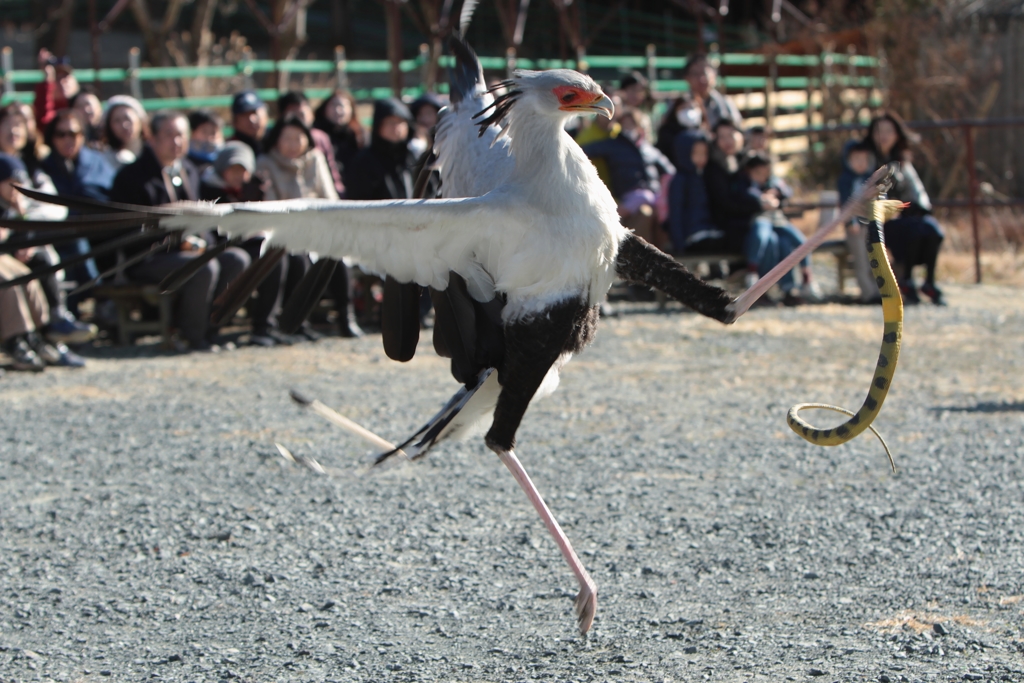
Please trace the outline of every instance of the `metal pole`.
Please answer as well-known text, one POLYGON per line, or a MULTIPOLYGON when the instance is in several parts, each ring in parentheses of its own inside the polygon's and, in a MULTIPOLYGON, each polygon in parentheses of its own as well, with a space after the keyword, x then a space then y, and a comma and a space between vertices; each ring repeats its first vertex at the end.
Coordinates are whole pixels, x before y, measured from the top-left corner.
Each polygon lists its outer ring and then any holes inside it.
POLYGON ((10 74, 13 70, 13 49, 9 46, 5 46, 0 54, 0 77, 3 81, 3 91, 5 98, 14 94, 14 84, 11 79, 10 74))
POLYGON ((963 127, 965 137, 969 182, 969 206, 971 215, 972 231, 974 247, 976 278, 976 283, 980 284, 982 280, 982 275, 980 255, 980 241, 978 219, 978 212, 977 195, 978 187, 974 141, 974 132, 972 126, 966 123, 963 127))
POLYGON ((646 46, 646 63, 647 77, 649 84, 649 86, 652 90, 657 79, 656 58, 656 47, 653 43, 646 46))
POLYGON ((589 69, 589 65, 586 56, 586 48, 582 45, 577 46, 576 63, 576 70, 582 73, 587 73, 589 69))
POLYGON ((129 76, 130 92, 135 99, 142 100, 142 95, 141 84, 138 77, 138 70, 140 67, 140 48, 134 47, 129 50, 129 76))
POLYGON ((431 52, 428 44, 422 43, 419 49, 419 56, 421 63, 421 82, 420 87, 423 92, 427 92, 428 88, 433 86, 430 79, 431 63, 431 52))
POLYGON ((516 67, 516 50, 513 46, 506 49, 506 64, 507 76, 511 78, 516 67))
POLYGON ((335 64, 337 83, 338 89, 348 89, 349 85, 346 68, 347 68, 346 52, 344 46, 340 45, 335 47, 335 64))
POLYGON ((101 85, 99 76, 100 64, 99 30, 96 17, 96 0, 89 0, 88 7, 92 64, 94 76, 93 80, 97 96, 102 98, 101 85))

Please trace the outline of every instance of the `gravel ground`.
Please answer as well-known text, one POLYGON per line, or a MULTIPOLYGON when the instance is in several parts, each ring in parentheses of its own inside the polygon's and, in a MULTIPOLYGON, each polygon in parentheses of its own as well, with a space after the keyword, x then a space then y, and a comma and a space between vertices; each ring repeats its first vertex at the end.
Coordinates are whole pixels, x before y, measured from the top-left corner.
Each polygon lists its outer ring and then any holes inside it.
MULTIPOLYGON (((893 448, 899 472, 892 474, 879 443, 868 436, 831 450, 808 445, 785 427, 785 411, 793 403, 816 400, 859 407, 875 360, 881 325, 878 309, 834 305, 753 311, 730 329, 675 309, 664 315, 640 305, 602 324, 596 344, 566 367, 559 392, 532 407, 519 436, 519 452, 601 589, 593 632, 580 638, 571 613, 575 582, 521 491, 479 439, 444 446, 424 461, 366 473, 368 447, 288 401, 292 386, 318 398, 385 437, 397 440, 422 422, 455 390, 444 361, 424 352, 405 367, 384 359, 378 336, 269 350, 247 348, 221 355, 166 356, 141 346, 129 351, 99 350, 86 370, 0 378, 0 681, 523 681, 1024 681, 1024 348, 1024 304, 1017 289, 949 287, 950 307, 908 310, 903 357, 878 426, 893 448), (328 477, 284 461, 274 441, 329 468, 328 477)), ((836 424, 838 416, 820 412, 814 422, 836 424)))

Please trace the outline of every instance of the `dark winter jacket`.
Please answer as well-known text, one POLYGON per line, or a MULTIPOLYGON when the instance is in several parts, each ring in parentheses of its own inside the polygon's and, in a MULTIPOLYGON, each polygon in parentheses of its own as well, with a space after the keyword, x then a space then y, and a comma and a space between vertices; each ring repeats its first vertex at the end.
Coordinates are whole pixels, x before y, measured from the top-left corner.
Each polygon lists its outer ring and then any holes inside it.
POLYGON ((329 138, 335 162, 340 172, 344 174, 347 166, 354 158, 361 148, 361 142, 356 132, 348 125, 336 125, 329 121, 321 118, 314 121, 314 128, 323 131, 329 138))
POLYGON ((156 206, 180 200, 198 200, 200 175, 196 168, 187 158, 181 160, 181 185, 175 188, 175 196, 170 196, 163 174, 163 169, 151 147, 146 145, 138 160, 122 168, 117 174, 110 192, 111 201, 148 206, 156 206))
POLYGON ((753 218, 762 211, 759 195, 751 192, 748 178, 746 185, 738 173, 731 173, 728 167, 728 162, 716 147, 712 145, 712 152, 704 172, 704 179, 709 198, 712 218, 715 225, 724 232, 728 251, 742 252, 745 240, 753 218))
POLYGON ((82 197, 100 200, 106 200, 115 177, 115 170, 101 153, 87 147, 82 147, 70 170, 64 158, 53 151, 40 165, 42 169, 52 180, 59 194, 72 197, 82 197))
POLYGON ((644 141, 635 143, 622 133, 608 139, 588 144, 583 147, 584 153, 592 159, 603 159, 607 162, 611 176, 611 192, 618 201, 632 190, 645 189, 659 193, 661 175, 675 173, 675 167, 665 156, 652 145, 644 141))
POLYGON ((687 247, 706 239, 721 239, 725 233, 717 227, 712 220, 710 205, 702 171, 698 172, 691 159, 692 147, 699 141, 706 141, 706 137, 698 131, 689 131, 678 134, 673 152, 677 161, 675 174, 669 186, 669 231, 675 251, 679 253, 685 252, 687 247))
POLYGON ((412 198, 415 180, 413 173, 418 160, 408 151, 407 141, 392 143, 379 136, 380 125, 389 116, 400 116, 410 120, 411 115, 405 105, 396 100, 377 100, 374 109, 373 131, 370 146, 359 151, 343 171, 343 177, 347 199, 368 200, 412 198))

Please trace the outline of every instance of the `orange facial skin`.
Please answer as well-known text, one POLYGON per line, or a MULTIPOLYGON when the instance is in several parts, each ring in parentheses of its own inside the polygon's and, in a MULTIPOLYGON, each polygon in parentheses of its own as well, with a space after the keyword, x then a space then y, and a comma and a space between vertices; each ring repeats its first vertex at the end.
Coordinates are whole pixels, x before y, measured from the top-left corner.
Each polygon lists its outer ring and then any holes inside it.
POLYGON ((603 93, 595 94, 585 90, 572 86, 560 86, 553 89, 552 91, 560 103, 560 109, 566 111, 571 111, 588 110, 589 106, 599 101, 604 97, 603 93))

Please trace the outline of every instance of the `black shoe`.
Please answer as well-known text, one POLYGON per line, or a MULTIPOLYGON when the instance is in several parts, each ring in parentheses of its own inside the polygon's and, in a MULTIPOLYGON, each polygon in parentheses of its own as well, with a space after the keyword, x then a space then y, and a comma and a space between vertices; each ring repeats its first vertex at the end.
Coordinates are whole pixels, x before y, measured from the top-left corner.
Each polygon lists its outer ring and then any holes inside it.
POLYGON ((250 336, 249 344, 254 346, 258 346, 266 348, 270 348, 277 345, 276 341, 268 335, 266 331, 262 331, 258 332, 253 332, 250 336))
POLYGON ((902 284, 899 288, 905 306, 910 305, 918 305, 921 301, 916 288, 912 285, 902 284))
POLYGON ((309 341, 316 342, 322 339, 324 335, 314 329, 308 324, 304 324, 298 331, 296 336, 300 338, 304 338, 309 341))
POLYGON ((34 372, 41 372, 46 368, 46 363, 37 355, 28 342, 27 337, 23 335, 14 337, 5 341, 3 345, 4 350, 11 359, 11 363, 10 367, 15 370, 34 372))
MULTIPOLYGON (((56 347, 45 340, 41 335, 36 332, 31 332, 26 335, 25 339, 30 347, 40 359, 49 365, 56 365, 60 364, 62 357, 61 351, 56 347)), ((65 351, 68 348, 64 346, 65 351)))
POLYGON ((925 283, 920 289, 921 293, 925 294, 930 299, 934 305, 941 306, 947 305, 942 293, 939 289, 932 284, 925 283))
POLYGON ((364 336, 364 332, 358 324, 353 316, 345 316, 339 320, 339 333, 342 338, 358 338, 364 336))

